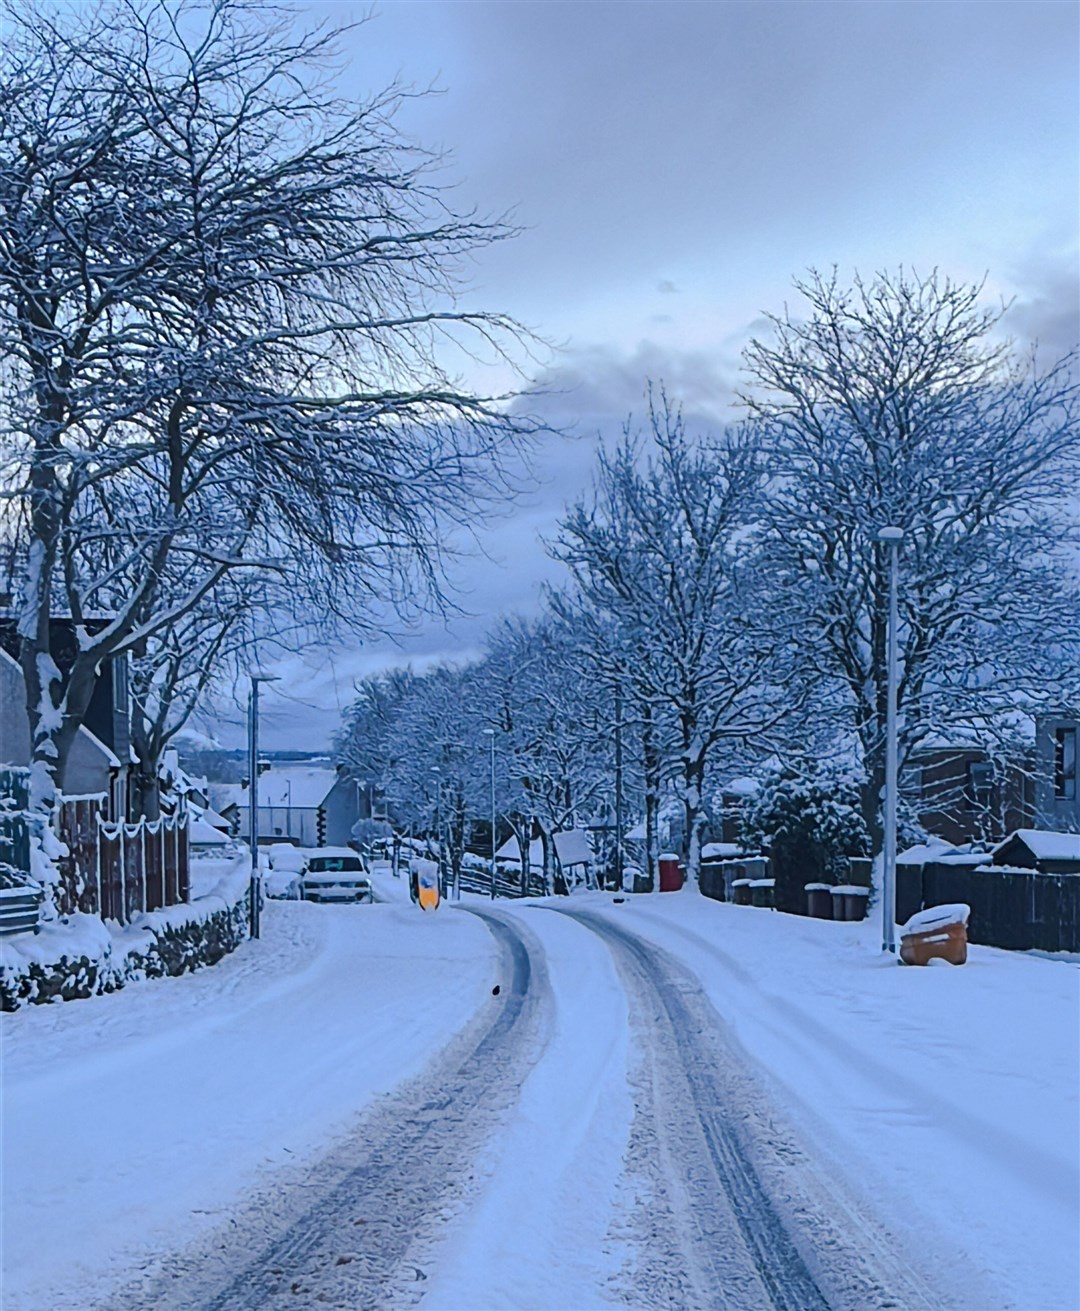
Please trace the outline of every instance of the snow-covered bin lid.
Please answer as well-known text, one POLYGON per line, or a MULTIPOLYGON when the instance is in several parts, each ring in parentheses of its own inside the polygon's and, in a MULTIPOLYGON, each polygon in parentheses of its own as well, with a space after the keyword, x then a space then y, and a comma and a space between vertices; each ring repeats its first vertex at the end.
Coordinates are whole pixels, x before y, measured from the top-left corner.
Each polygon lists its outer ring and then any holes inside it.
POLYGON ((679 857, 677 853, 671 852, 664 852, 659 855, 658 859, 664 861, 678 861, 679 857))
POLYGON ((967 904, 957 903, 929 908, 916 913, 901 927, 901 934, 906 936, 936 931, 955 924, 967 925, 970 914, 970 908, 967 904))
POLYGON ((835 895, 869 896, 870 889, 861 885, 838 885, 831 888, 831 892, 835 895))
POLYGON ((804 891, 810 892, 813 891, 821 891, 832 892, 832 885, 825 883, 816 882, 814 883, 808 883, 804 885, 804 891))
POLYGON ((741 878, 732 881, 732 887, 749 886, 754 882, 747 878, 741 878))
POLYGON ((748 880, 750 887, 775 887, 775 879, 769 878, 759 879, 748 880))

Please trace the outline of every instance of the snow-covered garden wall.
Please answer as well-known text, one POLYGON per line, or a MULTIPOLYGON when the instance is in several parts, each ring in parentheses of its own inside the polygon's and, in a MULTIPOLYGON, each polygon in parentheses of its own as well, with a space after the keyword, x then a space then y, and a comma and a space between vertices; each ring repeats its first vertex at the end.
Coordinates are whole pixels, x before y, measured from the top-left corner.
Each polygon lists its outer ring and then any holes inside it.
POLYGON ((206 875, 219 875, 208 892, 191 903, 140 914, 124 927, 93 915, 77 912, 42 925, 38 933, 23 933, 0 943, 0 1009, 10 1012, 25 1004, 78 999, 116 990, 133 981, 183 973, 217 962, 247 938, 247 867, 244 855, 224 861, 207 863, 206 875))

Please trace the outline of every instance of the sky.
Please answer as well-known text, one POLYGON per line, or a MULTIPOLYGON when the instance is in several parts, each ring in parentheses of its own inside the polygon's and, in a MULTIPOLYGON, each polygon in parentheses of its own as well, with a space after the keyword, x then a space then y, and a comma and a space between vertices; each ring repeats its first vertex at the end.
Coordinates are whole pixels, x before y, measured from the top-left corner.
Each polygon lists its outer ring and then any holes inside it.
MULTIPOLYGON (((478 255, 461 303, 509 313, 545 341, 526 381, 545 390, 537 408, 568 435, 549 440, 538 454, 532 491, 479 529, 478 550, 451 570, 460 614, 448 624, 433 619, 402 635, 314 648, 272 666, 283 678, 264 694, 263 735, 268 747, 316 750, 328 743, 357 678, 395 664, 466 660, 482 651, 484 635, 502 614, 537 612, 542 584, 562 581, 545 548, 567 503, 589 492, 598 434, 612 436, 640 405, 647 378, 660 379, 699 423, 731 419, 742 346, 768 313, 796 303, 791 281, 811 267, 866 273, 902 265, 985 283, 987 298, 1013 302, 1005 324, 1020 341, 1036 337, 1048 357, 1061 355, 1079 339, 1080 8, 1070 2, 765 3, 463 3, 402 0, 370 10, 345 4, 300 5, 300 21, 362 22, 343 39, 343 61, 333 75, 342 94, 363 99, 394 80, 434 94, 407 99, 398 123, 413 139, 445 153, 441 174, 459 205, 498 215, 511 210, 521 234, 478 255)), ((466 381, 486 392, 507 386, 505 371, 478 368, 466 381)), ((232 743, 240 715, 214 732, 232 743)))

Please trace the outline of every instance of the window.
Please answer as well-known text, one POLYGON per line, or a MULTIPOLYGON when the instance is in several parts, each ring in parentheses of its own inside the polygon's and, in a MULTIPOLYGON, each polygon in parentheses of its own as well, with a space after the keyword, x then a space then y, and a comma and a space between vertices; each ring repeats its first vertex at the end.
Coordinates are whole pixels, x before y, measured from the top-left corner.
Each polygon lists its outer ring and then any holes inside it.
POLYGON ((1058 728, 1055 733, 1054 782, 1054 794, 1057 799, 1071 800, 1076 798, 1076 748, 1077 730, 1073 728, 1058 728))
POLYGON ((969 761, 967 767, 967 800, 969 809, 985 809, 990 805, 993 782, 993 764, 985 761, 969 761))
POLYGON ((127 655, 123 654, 113 658, 111 662, 112 672, 113 710, 123 715, 127 715, 129 709, 128 698, 128 676, 127 655))

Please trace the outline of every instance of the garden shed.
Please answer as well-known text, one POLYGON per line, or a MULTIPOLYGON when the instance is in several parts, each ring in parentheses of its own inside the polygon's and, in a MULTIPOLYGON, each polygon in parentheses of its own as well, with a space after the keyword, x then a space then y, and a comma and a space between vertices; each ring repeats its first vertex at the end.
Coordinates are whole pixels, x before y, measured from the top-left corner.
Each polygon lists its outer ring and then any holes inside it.
POLYGON ((993 865, 1021 869, 1034 870, 1049 874, 1080 874, 1080 834, 1020 828, 1011 834, 992 850, 991 859, 993 865))

